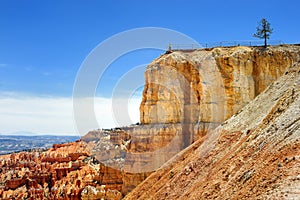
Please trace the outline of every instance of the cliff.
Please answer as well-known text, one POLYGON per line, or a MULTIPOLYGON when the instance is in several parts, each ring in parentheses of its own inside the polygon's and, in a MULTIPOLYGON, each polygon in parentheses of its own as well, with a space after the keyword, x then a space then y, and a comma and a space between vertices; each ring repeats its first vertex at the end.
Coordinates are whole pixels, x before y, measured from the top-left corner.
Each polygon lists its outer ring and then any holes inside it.
POLYGON ((270 84, 279 77, 300 58, 300 46, 294 45, 282 45, 265 48, 261 47, 228 47, 180 51, 169 51, 149 64, 145 72, 145 85, 140 109, 141 125, 128 132, 130 136, 130 147, 125 158, 125 169, 131 171, 144 171, 149 172, 154 171, 178 152, 204 136, 238 111, 252 100, 270 84))
MULTIPOLYGON (((178 154, 163 166, 151 175, 142 183, 127 195, 125 199, 245 199, 298 199, 300 191, 300 156, 300 117, 300 64, 298 63, 286 71, 283 76, 273 83, 262 93, 241 110, 208 134, 178 154)), ((258 85, 252 89, 259 91, 258 85)))
MULTIPOLYGON (((168 52, 152 62, 147 68, 145 74, 145 85, 140 109, 142 125, 123 129, 118 135, 123 138, 121 145, 127 144, 126 149, 122 154, 122 162, 118 164, 119 169, 129 173, 131 177, 123 179, 123 194, 131 190, 151 172, 155 171, 171 158, 194 141, 205 138, 210 132, 250 102, 269 85, 282 75, 300 59, 300 46, 287 45, 266 48, 256 47, 234 47, 206 49, 191 51, 178 51, 168 52), (131 184, 129 180, 135 180, 131 184)), ((98 159, 110 166, 112 162, 107 155, 100 154, 103 143, 99 142, 96 146, 94 153, 98 159)), ((121 153, 113 153, 109 155, 117 156, 121 153)))
POLYGON ((267 87, 271 83, 283 74, 287 68, 293 65, 299 58, 300 47, 291 45, 281 45, 266 48, 260 47, 245 47, 241 46, 206 49, 202 49, 191 51, 178 51, 168 52, 152 62, 147 68, 145 74, 145 84, 142 101, 140 108, 140 120, 142 124, 166 124, 175 123, 190 124, 189 129, 191 137, 186 139, 188 144, 204 135, 207 128, 212 129, 230 117, 253 99, 267 87))

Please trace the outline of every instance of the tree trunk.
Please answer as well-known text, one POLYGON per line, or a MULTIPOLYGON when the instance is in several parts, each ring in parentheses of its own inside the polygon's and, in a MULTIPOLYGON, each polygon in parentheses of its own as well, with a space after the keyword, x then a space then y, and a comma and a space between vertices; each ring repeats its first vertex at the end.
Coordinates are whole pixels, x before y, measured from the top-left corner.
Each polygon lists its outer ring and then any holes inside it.
POLYGON ((267 45, 267 35, 268 34, 264 33, 264 46, 266 49, 267 45))

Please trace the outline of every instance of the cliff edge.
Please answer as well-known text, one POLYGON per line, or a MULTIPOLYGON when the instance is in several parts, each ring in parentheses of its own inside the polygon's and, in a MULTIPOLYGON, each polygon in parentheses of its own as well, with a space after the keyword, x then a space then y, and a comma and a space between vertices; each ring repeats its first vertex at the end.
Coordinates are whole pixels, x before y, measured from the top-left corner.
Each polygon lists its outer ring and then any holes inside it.
POLYGON ((186 139, 188 144, 204 135, 207 128, 212 129, 230 117, 256 97, 259 94, 269 85, 284 73, 288 67, 292 66, 299 58, 300 47, 295 45, 280 45, 266 48, 260 47, 247 47, 243 46, 231 47, 224 47, 208 49, 200 49, 192 51, 177 51, 169 52, 154 60, 147 68, 145 72, 145 84, 142 101, 140 107, 140 120, 142 124, 168 124, 173 123, 190 124, 189 129, 191 137, 186 139))

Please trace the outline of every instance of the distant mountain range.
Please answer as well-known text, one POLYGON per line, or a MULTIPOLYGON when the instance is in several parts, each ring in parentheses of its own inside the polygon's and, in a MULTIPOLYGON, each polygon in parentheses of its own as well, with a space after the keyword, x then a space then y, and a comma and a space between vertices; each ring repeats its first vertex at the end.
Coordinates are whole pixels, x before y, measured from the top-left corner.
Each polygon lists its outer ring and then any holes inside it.
POLYGON ((46 149, 50 148, 55 144, 65 143, 75 141, 81 138, 78 136, 73 136, 51 135, 41 135, 33 133, 27 132, 15 132, 17 133, 9 134, 0 134, 0 155, 3 154, 8 154, 14 152, 25 151, 29 151, 35 149, 46 149))
POLYGON ((65 134, 49 133, 36 133, 25 131, 15 131, 17 132, 5 133, 0 133, 0 135, 4 135, 17 136, 40 136, 44 135, 59 136, 76 136, 75 134, 71 135, 69 134, 65 134))
POLYGON ((32 136, 41 135, 36 133, 31 132, 21 131, 16 131, 18 132, 6 133, 0 133, 0 135, 13 135, 28 136, 32 136))

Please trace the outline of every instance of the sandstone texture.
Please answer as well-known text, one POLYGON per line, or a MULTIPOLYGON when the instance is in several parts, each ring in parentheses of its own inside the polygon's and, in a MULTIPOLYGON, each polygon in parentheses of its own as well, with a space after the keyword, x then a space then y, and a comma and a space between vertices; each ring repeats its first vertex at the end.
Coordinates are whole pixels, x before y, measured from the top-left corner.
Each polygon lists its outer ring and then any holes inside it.
POLYGON ((245 199, 299 199, 300 195, 300 75, 300 64, 296 63, 295 65, 287 69, 282 76, 241 110, 219 126, 178 154, 150 176, 125 197, 125 199, 245 199))
MULTIPOLYGON (((126 127, 125 130, 118 129, 104 130, 97 130, 91 131, 87 134, 79 141, 62 144, 55 144, 48 150, 33 150, 29 152, 23 152, 0 156, 0 199, 6 200, 15 199, 56 199, 60 200, 93 199, 100 199, 119 200, 149 176, 153 170, 134 170, 137 165, 135 156, 131 160, 126 158, 130 149, 134 151, 140 151, 141 146, 132 141, 132 149, 130 144, 131 138, 129 134, 135 127, 126 127)), ((143 145, 147 150, 149 145, 145 140, 143 145)), ((141 159, 139 163, 144 163, 141 159)))
POLYGON ((120 171, 107 167, 100 163, 93 157, 91 157, 90 152, 93 144, 88 144, 80 141, 70 143, 53 145, 53 148, 46 151, 41 151, 23 152, 0 156, 0 199, 6 200, 17 199, 51 199, 55 200, 97 199, 121 199, 122 176, 120 171))
POLYGON ((227 47, 207 49, 202 49, 191 51, 177 51, 169 52, 154 60, 147 68, 145 74, 145 84, 142 102, 140 106, 140 120, 142 124, 168 124, 172 123, 191 124, 187 129, 193 137, 187 138, 189 144, 195 139, 202 137, 206 133, 203 129, 203 123, 207 123, 204 128, 214 129, 219 124, 230 117, 253 99, 269 85, 284 73, 288 67, 292 66, 299 58, 300 47, 295 45, 281 45, 266 48, 260 47, 246 47, 242 46, 234 47, 227 47))
MULTIPOLYGON (((84 141, 91 141, 87 144, 92 146, 92 149, 90 151, 91 157, 95 158, 101 165, 104 170, 101 170, 102 176, 102 180, 98 182, 105 185, 107 189, 116 190, 120 192, 124 196, 133 189, 140 183, 148 176, 154 171, 152 170, 139 170, 134 166, 137 166, 136 162, 139 163, 136 159, 129 159, 130 155, 130 150, 136 147, 131 148, 131 141, 133 141, 129 134, 135 127, 125 127, 122 129, 118 128, 109 130, 99 130, 90 132, 81 139, 84 141)), ((144 142, 145 146, 147 143, 145 140, 144 142)))

